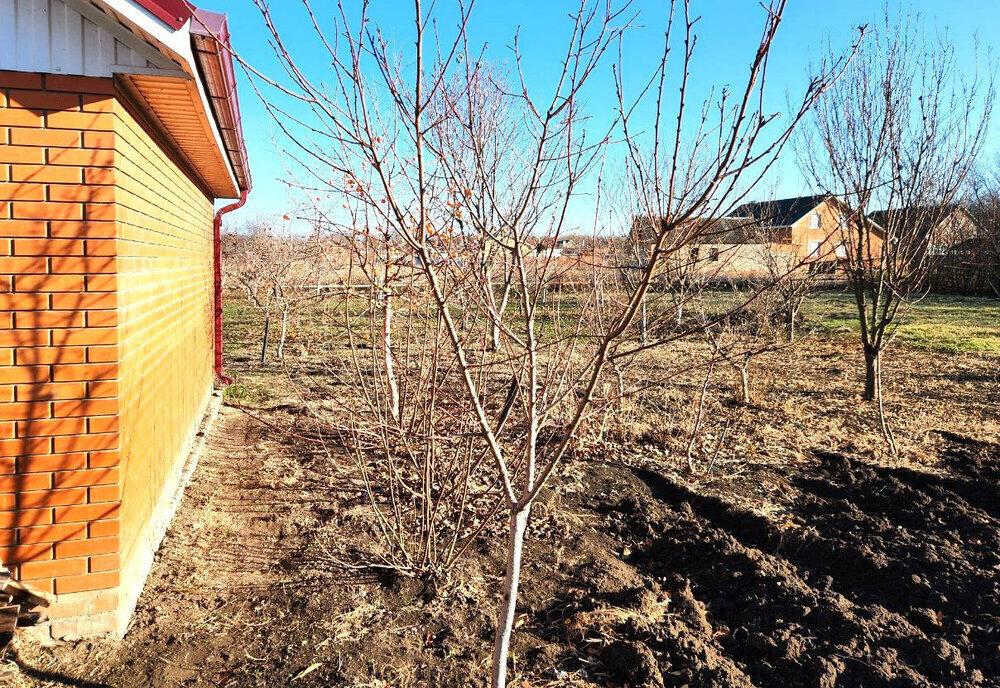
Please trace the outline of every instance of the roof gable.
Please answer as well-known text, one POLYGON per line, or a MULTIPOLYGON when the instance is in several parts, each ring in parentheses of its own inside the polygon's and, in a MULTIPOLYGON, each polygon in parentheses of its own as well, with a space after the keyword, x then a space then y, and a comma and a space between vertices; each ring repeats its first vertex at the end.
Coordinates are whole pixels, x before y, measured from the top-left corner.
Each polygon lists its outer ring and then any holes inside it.
POLYGON ((790 226, 807 215, 812 210, 830 198, 828 194, 815 195, 765 201, 751 202, 743 204, 733 211, 734 216, 752 217, 758 222, 775 227, 790 226))

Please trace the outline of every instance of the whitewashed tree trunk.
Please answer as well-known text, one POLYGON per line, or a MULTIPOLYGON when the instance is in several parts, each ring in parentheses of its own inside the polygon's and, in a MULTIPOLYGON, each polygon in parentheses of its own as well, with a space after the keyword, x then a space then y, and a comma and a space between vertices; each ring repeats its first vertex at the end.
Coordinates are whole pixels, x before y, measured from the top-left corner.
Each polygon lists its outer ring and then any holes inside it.
POLYGON ((525 533, 530 513, 530 504, 519 509, 515 507, 511 514, 508 542, 508 556, 503 599, 499 615, 494 647, 491 688, 506 688, 506 678, 510 640, 514 624, 525 533))

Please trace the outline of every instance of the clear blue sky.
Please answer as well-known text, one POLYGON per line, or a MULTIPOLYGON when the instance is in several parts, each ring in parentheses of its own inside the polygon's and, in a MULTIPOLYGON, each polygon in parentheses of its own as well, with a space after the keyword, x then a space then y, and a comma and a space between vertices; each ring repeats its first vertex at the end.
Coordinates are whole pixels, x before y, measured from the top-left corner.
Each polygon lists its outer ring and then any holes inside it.
MULTIPOLYGON (((781 109, 787 93, 797 94, 803 86, 810 61, 820 57, 824 39, 836 46, 847 45, 860 23, 878 24, 883 0, 790 0, 771 59, 770 90, 776 109, 781 109)), ((511 38, 520 26, 525 71, 542 82, 558 60, 568 26, 567 13, 577 5, 577 0, 479 0, 469 29, 472 39, 488 44, 488 53, 495 61, 509 60, 511 38)), ((698 25, 699 41, 692 77, 694 88, 703 93, 712 87, 744 80, 749 58, 759 38, 763 10, 757 0, 692 0, 693 12, 702 17, 698 25)), ((254 185, 247 208, 232 216, 237 222, 253 213, 284 214, 295 203, 280 180, 284 175, 280 137, 274 124, 241 73, 241 102, 254 185)), ((1000 0, 890 0, 891 11, 911 8, 921 14, 928 28, 947 29, 956 45, 962 70, 973 72, 977 67, 972 43, 978 34, 981 56, 986 56, 1000 36, 1000 0)), ((229 14, 234 46, 242 57, 264 73, 273 74, 280 68, 268 44, 269 34, 251 0, 203 0, 199 5, 229 14)), ((639 19, 626 40, 626 65, 654 65, 660 52, 668 0, 636 0, 639 19)), ((270 0, 285 35, 302 38, 291 42, 314 75, 324 70, 324 59, 307 24, 294 10, 299 0, 270 0)), ((412 22, 412 3, 407 0, 372 0, 382 30, 407 36, 412 22)), ((797 195, 806 189, 793 161, 787 160, 775 182, 779 195, 797 195)), ((454 0, 436 0, 444 23, 453 15, 454 0)), ((595 90, 610 84, 610 62, 606 63, 595 90)), ((333 8, 330 0, 312 0, 318 15, 333 8)), ((990 149, 997 150, 1000 136, 991 135, 990 149)))

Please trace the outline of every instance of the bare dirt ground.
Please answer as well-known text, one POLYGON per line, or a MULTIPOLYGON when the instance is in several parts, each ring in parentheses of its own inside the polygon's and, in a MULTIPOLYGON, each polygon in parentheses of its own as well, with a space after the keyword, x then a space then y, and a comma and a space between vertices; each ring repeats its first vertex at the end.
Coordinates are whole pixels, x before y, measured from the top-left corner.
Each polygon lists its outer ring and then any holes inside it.
MULTIPOLYGON (((1000 382, 995 358, 900 348, 888 363, 906 374, 888 384, 889 400, 903 457, 895 462, 884 459, 871 410, 858 402, 860 359, 851 344, 833 337, 772 356, 757 371, 755 407, 735 408, 726 387, 714 386, 712 416, 729 418, 731 433, 711 472, 688 473, 681 455, 688 423, 664 401, 661 419, 640 415, 590 438, 534 511, 514 649, 513 686, 837 687, 1000 686, 1000 382)), ((361 493, 330 468, 337 459, 302 439, 295 430, 307 422, 295 403, 278 399, 246 411, 224 407, 186 497, 160 552, 125 641, 86 640, 43 649, 22 641, 0 666, 0 684, 16 686, 337 686, 484 686, 503 557, 496 541, 485 541, 448 581, 429 589, 417 580, 347 571, 335 561, 345 548, 364 542, 369 525, 361 493)))

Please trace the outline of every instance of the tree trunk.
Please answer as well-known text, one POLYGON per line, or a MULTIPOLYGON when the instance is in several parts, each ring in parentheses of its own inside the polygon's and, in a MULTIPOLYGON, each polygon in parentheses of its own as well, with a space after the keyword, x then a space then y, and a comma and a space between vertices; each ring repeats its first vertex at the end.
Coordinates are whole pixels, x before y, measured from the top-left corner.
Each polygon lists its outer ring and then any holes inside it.
POLYGON ((279 342, 277 353, 278 358, 283 360, 283 351, 287 333, 288 308, 287 308, 282 311, 281 328, 279 342))
POLYGON ((383 360, 388 392, 389 410, 393 419, 398 421, 400 416, 400 404, 398 384, 394 368, 391 332, 393 312, 390 297, 386 294, 384 298, 383 317, 383 360))
POLYGON ((865 359, 866 369, 865 386, 863 400, 874 400, 880 398, 881 394, 881 376, 880 351, 869 345, 865 345, 865 359))
POLYGON ((794 343, 796 335, 795 322, 797 314, 797 308, 791 307, 787 314, 787 339, 788 343, 794 343))
POLYGON ((506 688, 506 677, 510 639, 514 624, 524 537, 530 511, 530 505, 511 512, 508 546, 508 554, 503 601, 500 611, 495 639, 491 688, 506 688))
POLYGON ((644 296, 641 305, 641 309, 639 327, 640 342, 645 343, 648 336, 648 315, 645 297, 644 296))
POLYGON ((511 286, 509 278, 505 285, 500 303, 497 309, 498 319, 491 321, 490 351, 495 352, 500 350, 501 334, 500 319, 502 319, 510 298, 511 290, 511 286))
POLYGON ((265 317, 264 329, 260 361, 262 365, 266 363, 266 356, 269 342, 270 324, 270 313, 267 313, 265 317))
POLYGON ((748 363, 738 367, 740 375, 740 403, 744 405, 749 405, 751 402, 751 397, 749 381, 748 363))

